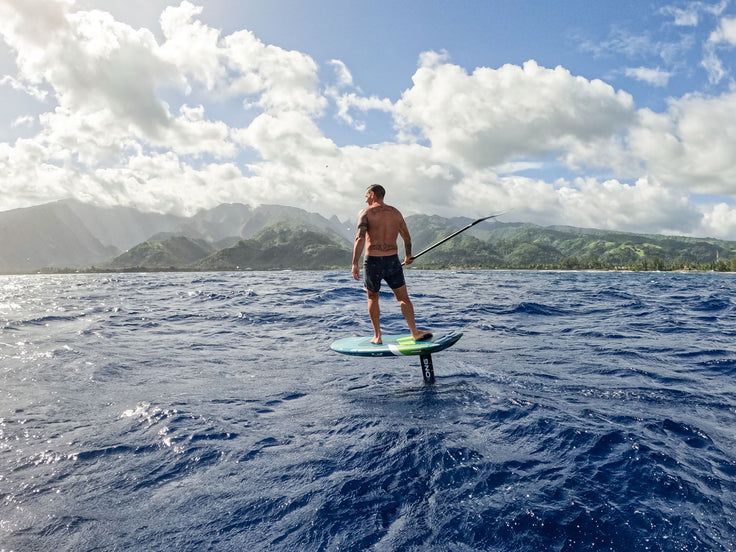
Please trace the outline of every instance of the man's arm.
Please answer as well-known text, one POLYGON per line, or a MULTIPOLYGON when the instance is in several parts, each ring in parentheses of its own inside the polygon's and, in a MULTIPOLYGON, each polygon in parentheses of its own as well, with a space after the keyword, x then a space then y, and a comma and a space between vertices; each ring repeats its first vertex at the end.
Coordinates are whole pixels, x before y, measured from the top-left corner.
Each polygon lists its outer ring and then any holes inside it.
POLYGON ((366 210, 362 210, 358 217, 356 236, 354 242, 352 262, 352 274, 355 280, 359 280, 360 276, 359 261, 364 249, 368 225, 368 220, 366 210))
POLYGON ((405 252, 405 256, 404 265, 409 265, 413 262, 412 253, 412 243, 410 234, 407 226, 403 218, 400 214, 401 218, 399 228, 399 233, 402 239, 404 246, 405 252))

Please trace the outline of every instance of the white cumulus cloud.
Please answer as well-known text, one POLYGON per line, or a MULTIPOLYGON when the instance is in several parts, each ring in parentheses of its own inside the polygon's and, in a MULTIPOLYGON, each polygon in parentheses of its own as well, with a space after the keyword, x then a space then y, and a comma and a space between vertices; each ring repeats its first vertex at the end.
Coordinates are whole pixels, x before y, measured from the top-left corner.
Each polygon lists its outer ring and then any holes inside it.
POLYGON ((573 75, 562 67, 551 69, 542 67, 532 60, 522 66, 506 65, 498 69, 478 68, 470 74, 457 65, 440 62, 421 66, 413 77, 413 87, 404 92, 395 109, 400 125, 418 130, 418 137, 429 140, 435 153, 441 160, 466 167, 492 166, 512 160, 564 150, 572 144, 618 133, 634 116, 632 97, 599 80, 592 81, 573 75))
POLYGON ((639 67, 635 68, 626 68, 625 72, 626 76, 633 78, 640 81, 646 82, 653 85, 662 87, 667 86, 669 80, 672 76, 671 72, 656 68, 639 67))
POLYGON ((672 100, 666 113, 657 113, 647 110, 640 111, 638 124, 632 127, 630 141, 632 153, 645 162, 647 168, 657 179, 683 191, 688 190, 692 193, 736 195, 736 165, 733 161, 736 150, 736 91, 731 91, 722 95, 713 97, 695 94, 672 100))
POLYGON ((725 17, 720 20, 718 28, 712 32, 709 38, 709 42, 718 43, 725 42, 731 45, 736 45, 736 17, 725 17))
MULTIPOLYGON (((32 118, 21 112, 14 119, 25 136, 0 145, 0 170, 4 176, 0 208, 22 206, 70 196, 106 204, 125 204, 158 211, 191 212, 223 202, 284 203, 329 215, 352 216, 362 205, 362 190, 374 181, 387 185, 389 199, 406 213, 480 216, 512 208, 514 220, 643 231, 736 235, 736 214, 730 204, 736 200, 736 90, 712 95, 692 94, 670 100, 665 110, 638 109, 630 95, 605 82, 576 75, 564 67, 544 67, 535 62, 468 69, 452 62, 447 51, 421 53, 409 86, 393 101, 361 90, 345 63, 334 58, 324 62, 329 71, 321 73, 319 64, 308 54, 265 43, 247 28, 227 33, 202 21, 208 7, 185 1, 162 10, 159 29, 133 28, 103 11, 81 9, 73 0, 0 0, 0 35, 14 55, 17 73, 0 77, 0 84, 25 94, 40 107, 32 118), (377 110, 394 125, 379 143, 358 145, 334 138, 326 129, 337 122, 349 131, 366 129, 377 110), (711 204, 694 203, 692 194, 723 196, 711 204), (550 167, 562 175, 550 182, 538 174, 550 167)), ((711 36, 708 68, 715 81, 727 74, 715 51, 733 45, 731 20, 725 17, 711 36)), ((659 68, 630 67, 625 74, 656 86, 666 86, 673 73, 659 68)), ((668 12, 678 25, 695 25, 709 6, 693 3, 668 12)), ((629 53, 662 51, 649 36, 632 45, 623 34, 612 46, 632 48, 629 53)))
POLYGON ((721 2, 714 4, 708 2, 698 1, 693 1, 686 4, 682 7, 669 5, 661 8, 660 13, 672 16, 676 26, 697 26, 700 22, 701 18, 701 14, 720 15, 728 5, 728 0, 722 0, 721 2))

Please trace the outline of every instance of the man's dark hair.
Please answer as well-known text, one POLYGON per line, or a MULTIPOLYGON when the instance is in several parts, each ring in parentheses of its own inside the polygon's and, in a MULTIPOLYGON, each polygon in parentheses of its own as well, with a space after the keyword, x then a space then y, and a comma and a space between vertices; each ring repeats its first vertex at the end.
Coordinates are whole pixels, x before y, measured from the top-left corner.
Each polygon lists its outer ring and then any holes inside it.
POLYGON ((380 199, 384 199, 386 193, 384 187, 378 184, 374 184, 368 187, 368 192, 372 192, 375 193, 376 197, 380 199))

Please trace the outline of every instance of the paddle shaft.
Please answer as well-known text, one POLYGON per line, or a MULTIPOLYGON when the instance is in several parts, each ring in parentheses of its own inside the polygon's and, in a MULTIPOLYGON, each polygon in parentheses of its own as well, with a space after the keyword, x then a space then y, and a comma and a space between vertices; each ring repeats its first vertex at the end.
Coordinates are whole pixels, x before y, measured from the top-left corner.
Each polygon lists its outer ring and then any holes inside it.
POLYGON ((414 260, 435 248, 444 243, 475 225, 483 221, 493 218, 498 217, 506 212, 502 212, 497 214, 482 218, 478 219, 459 230, 448 236, 417 254, 412 256, 411 259, 414 260))

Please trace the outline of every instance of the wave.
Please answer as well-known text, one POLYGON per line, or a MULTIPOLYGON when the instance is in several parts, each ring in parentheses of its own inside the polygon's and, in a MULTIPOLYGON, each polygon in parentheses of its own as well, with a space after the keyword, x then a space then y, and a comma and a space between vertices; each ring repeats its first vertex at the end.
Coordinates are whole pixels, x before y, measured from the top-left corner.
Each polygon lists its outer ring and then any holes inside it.
MULTIPOLYGON (((475 550, 728 550, 736 540, 736 442, 730 429, 736 422, 736 359, 729 341, 736 333, 730 297, 736 289, 733 278, 686 275, 411 271, 409 285, 419 326, 462 330, 465 336, 452 348, 434 355, 436 385, 423 385, 417 357, 377 358, 346 357, 328 349, 332 338, 371 332, 362 287, 345 271, 324 272, 91 275, 67 275, 50 278, 13 277, 0 303, 21 306, 3 311, 0 430, 3 517, 0 538, 7 549, 118 550, 475 550)), ((391 292, 380 295, 384 330, 406 331, 406 324, 391 292)))

